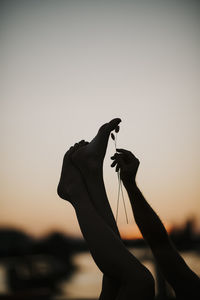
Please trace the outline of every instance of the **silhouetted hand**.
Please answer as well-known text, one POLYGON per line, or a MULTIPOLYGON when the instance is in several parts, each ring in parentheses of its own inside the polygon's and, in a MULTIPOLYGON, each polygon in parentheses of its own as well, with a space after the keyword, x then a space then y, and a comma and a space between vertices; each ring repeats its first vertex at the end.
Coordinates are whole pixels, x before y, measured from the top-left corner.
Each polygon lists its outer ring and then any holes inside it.
POLYGON ((117 152, 119 153, 115 153, 111 158, 111 159, 114 160, 110 167, 115 167, 116 165, 116 172, 120 171, 120 176, 122 180, 122 181, 125 186, 130 183, 135 183, 135 179, 140 162, 139 161, 130 151, 123 149, 117 149, 117 152))

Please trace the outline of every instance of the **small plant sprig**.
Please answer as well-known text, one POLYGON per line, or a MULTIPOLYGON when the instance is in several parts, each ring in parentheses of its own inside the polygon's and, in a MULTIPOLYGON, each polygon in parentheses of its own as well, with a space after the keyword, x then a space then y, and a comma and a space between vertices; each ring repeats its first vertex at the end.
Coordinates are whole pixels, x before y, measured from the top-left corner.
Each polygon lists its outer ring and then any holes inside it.
MULTIPOLYGON (((117 204, 116 217, 116 221, 117 223, 118 216, 119 204, 120 196, 120 192, 121 192, 123 203, 126 217, 127 225, 128 223, 128 219, 127 212, 126 208, 125 201, 124 197, 122 184, 120 176, 120 170, 117 171, 118 182, 119 186, 118 184, 118 189, 117 204)), ((113 133, 111 133, 111 137, 114 142, 115 152, 117 152, 117 135, 120 129, 120 128, 118 125, 115 129, 115 134, 113 133)))

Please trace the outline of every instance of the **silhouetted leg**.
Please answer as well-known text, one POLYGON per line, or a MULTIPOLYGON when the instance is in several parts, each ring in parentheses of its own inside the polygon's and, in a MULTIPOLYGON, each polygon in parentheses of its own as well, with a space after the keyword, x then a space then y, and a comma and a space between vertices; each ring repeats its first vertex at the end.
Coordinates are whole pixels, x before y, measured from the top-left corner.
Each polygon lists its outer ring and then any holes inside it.
POLYGON ((118 117, 105 124, 100 128, 97 134, 90 143, 81 143, 82 147, 79 148, 72 156, 72 161, 79 170, 85 183, 92 202, 98 213, 113 230, 115 232, 119 235, 119 232, 106 194, 105 187, 103 179, 103 162, 105 155, 110 134, 117 126, 121 121, 118 117))
POLYGON ((89 246, 91 254, 100 270, 109 277, 120 283, 120 290, 116 299, 120 300, 139 299, 153 299, 154 295, 154 282, 151 274, 125 247, 121 240, 97 213, 89 197, 80 175, 76 168, 72 165, 69 159, 71 152, 75 151, 80 146, 77 144, 73 150, 73 148, 65 154, 62 171, 58 189, 58 193, 61 198, 69 200, 75 209, 76 213, 82 233, 89 246))
MULTIPOLYGON (((98 213, 112 229, 116 234, 120 236, 109 202, 107 198, 103 177, 103 162, 105 155, 110 134, 117 126, 121 121, 118 117, 105 124, 100 128, 97 134, 94 138, 90 143, 82 142, 82 147, 76 151, 76 153, 72 156, 72 160, 81 173, 84 181, 87 187, 90 198, 98 213)), ((102 287, 102 296, 105 300, 107 295, 107 300, 114 300, 119 289, 119 284, 112 280, 104 277, 102 287)))

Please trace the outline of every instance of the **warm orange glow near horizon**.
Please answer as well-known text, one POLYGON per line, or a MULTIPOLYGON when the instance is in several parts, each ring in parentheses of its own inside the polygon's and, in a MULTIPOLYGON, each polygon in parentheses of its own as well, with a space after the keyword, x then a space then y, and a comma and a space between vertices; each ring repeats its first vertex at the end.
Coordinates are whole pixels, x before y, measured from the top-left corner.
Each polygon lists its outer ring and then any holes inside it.
MULTIPOLYGON (((136 239, 143 239, 143 237, 141 233, 137 227, 135 226, 137 225, 128 225, 124 228, 120 228, 120 233, 122 238, 125 239, 129 240, 136 239)), ((164 224, 165 227, 168 233, 170 233, 172 229, 172 227, 171 226, 167 226, 164 224)))
POLYGON ((140 230, 135 229, 134 226, 129 226, 129 229, 125 228, 124 229, 122 228, 121 227, 120 234, 123 239, 131 240, 132 239, 139 239, 143 238, 140 232, 138 231, 140 230))
MULTIPOLYGON (((7 224, 1 224, 0 229, 0 230, 5 229, 15 230, 23 232, 35 238, 39 238, 50 235, 51 234, 57 232, 70 237, 75 238, 83 238, 81 233, 80 232, 76 233, 71 233, 61 228, 54 228, 54 227, 46 229, 47 230, 37 232, 30 229, 28 229, 22 226, 15 226, 15 224, 9 223, 7 224)), ((123 240, 124 239, 128 240, 137 239, 143 239, 143 237, 139 230, 135 224, 128 224, 120 226, 120 234, 123 240)), ((164 225, 168 233, 172 232, 173 227, 172 226, 168 226, 164 225)))
MULTIPOLYGON (((132 151, 141 161, 137 179, 138 184, 145 196, 167 227, 182 224, 189 218, 193 217, 197 219, 197 226, 200 231, 200 192, 199 177, 200 171, 199 158, 200 140, 199 136, 200 120, 199 82, 200 75, 198 66, 200 49, 199 22, 193 2, 172 1, 154 4, 124 0, 120 2, 116 1, 58 1, 31 1, 3 1, 3 6, 0 11, 2 52, 0 57, 1 69, 1 99, 0 120, 1 124, 0 175, 1 188, 0 195, 0 226, 10 226, 21 228, 35 236, 39 236, 55 229, 77 236, 81 236, 75 213, 70 204, 60 200, 56 193, 64 153, 72 145, 83 138, 90 141, 94 136, 101 125, 114 117, 120 117, 122 121, 118 138, 118 146, 132 151)), ((117 185, 116 173, 110 167, 110 157, 114 152, 114 145, 110 140, 104 167, 104 178, 109 199, 114 215, 116 211, 117 185)), ((123 207, 120 205, 119 227, 125 237, 138 236, 137 230, 126 224, 123 207)), ((126 198, 129 218, 133 222, 131 209, 126 198)))

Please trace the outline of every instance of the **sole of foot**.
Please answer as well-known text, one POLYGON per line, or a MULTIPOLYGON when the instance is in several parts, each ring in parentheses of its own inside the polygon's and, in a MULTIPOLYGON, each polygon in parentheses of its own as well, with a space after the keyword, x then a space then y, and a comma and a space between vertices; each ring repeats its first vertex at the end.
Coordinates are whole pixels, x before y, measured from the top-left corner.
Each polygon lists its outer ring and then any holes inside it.
POLYGON ((64 157, 63 162, 60 180, 57 189, 57 193, 59 197, 70 202, 73 202, 73 199, 77 197, 86 191, 80 172, 73 164, 71 159, 72 155, 76 153, 80 149, 84 146, 88 144, 88 143, 82 140, 81 142, 77 143, 69 149, 66 153, 64 157))

